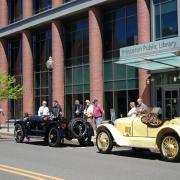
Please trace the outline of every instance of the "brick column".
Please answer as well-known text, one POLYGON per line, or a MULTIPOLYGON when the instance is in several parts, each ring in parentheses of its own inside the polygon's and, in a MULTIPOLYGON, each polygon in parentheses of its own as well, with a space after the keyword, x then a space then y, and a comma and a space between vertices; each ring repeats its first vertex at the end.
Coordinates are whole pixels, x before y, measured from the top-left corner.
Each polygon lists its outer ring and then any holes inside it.
MULTIPOLYGON (((34 112, 34 106, 33 87, 33 64, 32 45, 32 39, 30 30, 24 30, 22 34, 22 61, 23 65, 22 69, 23 77, 23 84, 25 91, 23 95, 23 113, 27 112, 31 114, 35 113, 34 112)), ((32 16, 33 9, 32 8, 32 1, 23 0, 23 18, 27 18, 32 16)))
POLYGON ((58 100, 60 104, 62 107, 63 113, 64 111, 64 56, 63 39, 62 29, 63 29, 61 22, 57 21, 59 20, 54 20, 52 23, 52 58, 54 62, 52 74, 52 92, 53 100, 58 100))
MULTIPOLYGON (((7 73, 8 75, 8 66, 7 49, 7 43, 5 39, 0 39, 0 73, 7 73)), ((7 0, 1 0, 0 3, 0 28, 1 28, 5 27, 8 23, 8 5, 7 0)), ((4 101, 0 101, 0 105, 2 106, 5 116, 4 120, 7 120, 8 116, 8 101, 6 100, 2 100, 4 101)))
MULTIPOLYGON (((149 6, 150 8, 150 4, 149 0, 137 0, 137 7, 138 25, 138 42, 139 44, 144 43, 150 42, 150 36, 151 32, 150 23, 150 11, 149 6)), ((151 96, 150 85, 146 85, 146 81, 149 76, 147 73, 147 71, 143 69, 139 69, 139 97, 142 97, 145 103, 149 106, 151 105, 151 96)))
POLYGON ((97 7, 91 7, 89 11, 89 56, 90 76, 90 99, 91 101, 96 98, 103 104, 104 85, 103 70, 103 47, 102 42, 101 23, 101 12, 99 8, 97 7))
POLYGON ((27 112, 31 114, 33 114, 34 110, 33 85, 33 60, 31 44, 32 44, 31 37, 31 32, 28 30, 24 30, 22 34, 22 45, 23 43, 22 51, 23 71, 23 84, 25 91, 23 95, 23 113, 27 112))
POLYGON ((22 3, 23 18, 27 18, 32 16, 33 12, 33 0, 23 0, 22 3))
POLYGON ((52 0, 52 8, 58 7, 59 6, 64 3, 64 0, 52 0))

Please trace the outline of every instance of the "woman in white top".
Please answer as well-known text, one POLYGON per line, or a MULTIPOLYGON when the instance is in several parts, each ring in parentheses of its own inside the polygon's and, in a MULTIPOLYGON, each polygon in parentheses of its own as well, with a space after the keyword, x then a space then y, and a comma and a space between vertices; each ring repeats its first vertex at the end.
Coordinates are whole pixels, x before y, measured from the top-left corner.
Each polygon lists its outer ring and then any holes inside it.
POLYGON ((48 102, 44 101, 43 100, 42 105, 39 109, 38 112, 38 116, 48 116, 49 114, 49 108, 47 107, 47 103, 48 102))
POLYGON ((87 123, 88 121, 90 125, 91 123, 91 125, 95 131, 95 125, 93 117, 93 113, 94 109, 93 105, 91 104, 89 100, 87 100, 85 101, 86 105, 84 111, 84 115, 87 119, 87 123))
POLYGON ((137 116, 136 115, 136 109, 135 102, 130 102, 130 108, 131 108, 127 115, 129 117, 137 116))

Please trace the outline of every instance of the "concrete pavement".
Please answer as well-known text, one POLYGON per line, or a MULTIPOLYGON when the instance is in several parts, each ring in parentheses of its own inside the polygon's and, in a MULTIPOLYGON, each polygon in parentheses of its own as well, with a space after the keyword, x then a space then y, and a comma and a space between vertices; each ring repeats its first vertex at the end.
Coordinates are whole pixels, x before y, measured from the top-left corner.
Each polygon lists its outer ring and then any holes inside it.
MULTIPOLYGON (((111 154, 101 154, 97 152, 96 146, 92 147, 81 147, 77 144, 66 144, 62 146, 56 148, 52 148, 48 146, 41 141, 35 141, 28 143, 18 144, 11 140, 7 141, 0 141, 0 152, 1 164, 9 166, 26 170, 60 178, 67 180, 119 180, 117 179, 134 180, 179 180, 180 178, 179 163, 170 163, 162 161, 160 155, 155 153, 144 152, 138 153, 133 151, 129 148, 114 148, 111 154)), ((11 179, 13 176, 13 180, 20 179, 18 175, 14 175, 4 172, 0 172, 0 179, 7 180, 11 179)))

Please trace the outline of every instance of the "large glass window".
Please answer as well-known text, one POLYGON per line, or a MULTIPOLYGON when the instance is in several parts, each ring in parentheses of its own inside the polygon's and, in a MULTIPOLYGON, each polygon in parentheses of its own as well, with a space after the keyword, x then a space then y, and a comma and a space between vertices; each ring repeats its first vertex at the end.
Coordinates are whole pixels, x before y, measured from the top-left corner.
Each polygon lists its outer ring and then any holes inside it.
POLYGON ((111 108, 115 109, 116 117, 125 116, 127 115, 128 107, 129 102, 135 100, 138 96, 138 72, 135 68, 123 65, 119 65, 115 63, 119 58, 119 49, 122 47, 133 45, 137 43, 137 15, 136 2, 122 7, 117 9, 112 10, 109 12, 106 11, 104 15, 104 76, 105 104, 106 118, 110 118, 110 110, 111 108), (134 96, 131 95, 134 94, 134 96))
MULTIPOLYGON (((17 83, 18 84, 22 85, 22 46, 21 39, 14 39, 10 41, 9 40, 8 47, 8 53, 9 69, 9 73, 11 76, 15 76, 17 83)), ((14 119, 20 119, 22 116, 22 98, 21 98, 17 100, 10 100, 9 103, 9 118, 14 119)))
POLYGON ((51 0, 33 0, 33 10, 34 14, 44 11, 51 8, 51 0))
POLYGON ((79 99, 81 104, 83 104, 85 100, 85 99, 89 99, 89 54, 88 50, 89 48, 88 41, 89 43, 88 36, 88 22, 87 17, 83 19, 74 21, 75 22, 65 25, 65 96, 65 109, 66 117, 70 117, 72 116, 72 112, 74 101, 75 99, 79 99))
POLYGON ((8 0, 8 9, 9 23, 12 23, 17 21, 21 19, 22 19, 22 0, 8 0))
POLYGON ((177 6, 177 0, 154 0, 154 4, 155 20, 155 36, 156 40, 157 40, 170 37, 177 36, 178 34, 178 23, 177 6))
POLYGON ((51 49, 51 30, 47 29, 49 30, 45 30, 39 31, 34 33, 33 38, 33 47, 34 67, 34 93, 35 101, 34 99, 35 105, 35 112, 37 112, 39 107, 40 106, 42 101, 45 100, 48 102, 48 106, 50 106, 50 103, 51 97, 50 97, 52 89, 51 84, 51 72, 48 71, 46 67, 46 62, 51 55, 52 50, 51 49))

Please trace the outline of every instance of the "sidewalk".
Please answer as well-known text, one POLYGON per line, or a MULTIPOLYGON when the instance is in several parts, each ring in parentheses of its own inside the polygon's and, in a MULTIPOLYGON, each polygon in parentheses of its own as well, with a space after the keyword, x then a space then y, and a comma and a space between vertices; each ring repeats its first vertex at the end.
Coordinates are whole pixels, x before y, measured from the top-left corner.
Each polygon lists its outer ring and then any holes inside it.
POLYGON ((14 121, 10 121, 9 124, 7 122, 1 125, 0 132, 0 137, 3 136, 8 136, 13 137, 14 135, 14 121))

